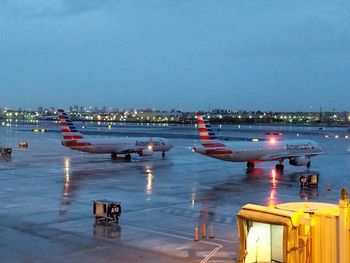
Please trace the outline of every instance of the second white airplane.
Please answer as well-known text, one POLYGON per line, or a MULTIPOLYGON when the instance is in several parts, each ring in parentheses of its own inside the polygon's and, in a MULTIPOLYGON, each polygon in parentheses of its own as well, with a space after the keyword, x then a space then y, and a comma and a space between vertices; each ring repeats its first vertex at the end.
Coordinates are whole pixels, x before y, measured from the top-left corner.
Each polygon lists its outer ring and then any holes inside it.
POLYGON ((125 155, 126 160, 131 160, 131 153, 136 153, 142 156, 149 156, 153 154, 153 152, 162 152, 163 158, 168 151, 174 146, 167 140, 162 138, 139 138, 127 137, 108 139, 110 138, 102 138, 88 139, 78 131, 68 116, 62 109, 57 109, 61 130, 63 136, 62 145, 63 145, 71 149, 89 153, 104 154, 110 154, 113 159, 117 158, 117 154, 125 155))
POLYGON ((309 140, 273 140, 257 142, 232 142, 225 144, 218 139, 208 123, 203 118, 201 114, 197 112, 197 120, 201 146, 191 148, 196 152, 213 158, 214 158, 226 161, 237 162, 247 162, 247 168, 255 168, 255 163, 267 161, 279 161, 276 165, 276 170, 283 171, 284 168, 283 161, 288 158, 290 165, 299 166, 304 166, 311 167, 310 158, 323 153, 323 152, 316 142, 309 140))

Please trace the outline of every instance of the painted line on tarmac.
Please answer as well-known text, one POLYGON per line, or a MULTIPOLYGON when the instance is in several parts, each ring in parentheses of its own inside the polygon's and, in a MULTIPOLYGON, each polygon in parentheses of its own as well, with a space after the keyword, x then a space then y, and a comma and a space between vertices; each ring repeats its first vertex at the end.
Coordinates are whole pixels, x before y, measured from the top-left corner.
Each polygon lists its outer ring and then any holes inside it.
POLYGON ((213 256, 222 248, 221 244, 220 246, 215 248, 208 256, 207 254, 207 257, 201 261, 199 262, 201 263, 205 263, 213 256))
MULTIPOLYGON (((239 244, 239 241, 234 242, 234 241, 227 240, 225 239, 215 238, 215 240, 220 241, 225 243, 234 244, 239 244)), ((175 232, 180 233, 181 233, 185 235, 192 235, 187 232, 181 231, 179 230, 175 232)), ((204 242, 209 243, 213 245, 219 245, 221 244, 213 243, 208 242, 210 241, 205 241, 201 240, 200 242, 204 242)), ((190 238, 185 238, 183 235, 182 238, 190 240, 194 240, 190 238)), ((151 230, 149 231, 153 231, 155 230, 151 230)), ((145 229, 143 228, 142 228, 143 230, 145 229)), ((171 235, 170 233, 169 235, 171 235)), ((136 226, 135 227, 136 229, 136 226)))
MULTIPOLYGON (((128 227, 134 228, 142 231, 154 233, 158 234, 172 237, 192 241, 194 240, 191 238, 171 234, 153 230, 150 230, 140 227, 128 225, 128 227)), ((216 246, 216 248, 207 255, 200 263, 205 263, 219 251, 219 250, 224 247, 220 244, 215 243, 201 240, 199 242, 207 244, 216 246)))

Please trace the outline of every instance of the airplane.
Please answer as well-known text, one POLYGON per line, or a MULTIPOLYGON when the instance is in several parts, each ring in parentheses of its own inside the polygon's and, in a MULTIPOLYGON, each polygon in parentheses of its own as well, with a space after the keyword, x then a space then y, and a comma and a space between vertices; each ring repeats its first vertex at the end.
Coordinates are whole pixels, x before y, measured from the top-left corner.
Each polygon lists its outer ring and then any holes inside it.
POLYGON ((90 153, 101 154, 111 154, 111 159, 116 159, 118 154, 125 155, 125 160, 130 161, 132 156, 129 154, 135 153, 141 156, 149 156, 156 152, 162 152, 162 157, 165 157, 165 152, 168 152, 173 146, 167 139, 161 138, 143 138, 125 137, 109 139, 111 138, 100 138, 88 139, 79 132, 67 114, 62 109, 58 109, 57 111, 60 124, 61 130, 63 136, 62 145, 74 150, 90 153))
POLYGON ((284 169, 283 161, 288 158, 289 164, 295 166, 306 166, 308 169, 311 165, 310 158, 317 155, 323 154, 323 152, 316 142, 309 140, 278 140, 275 138, 271 138, 271 140, 254 142, 236 142, 222 143, 216 136, 209 123, 204 119, 200 113, 196 113, 201 146, 195 147, 191 147, 193 151, 210 157, 226 161, 237 162, 247 162, 247 168, 254 168, 256 163, 268 161, 278 161, 275 167, 277 171, 283 171, 284 169))

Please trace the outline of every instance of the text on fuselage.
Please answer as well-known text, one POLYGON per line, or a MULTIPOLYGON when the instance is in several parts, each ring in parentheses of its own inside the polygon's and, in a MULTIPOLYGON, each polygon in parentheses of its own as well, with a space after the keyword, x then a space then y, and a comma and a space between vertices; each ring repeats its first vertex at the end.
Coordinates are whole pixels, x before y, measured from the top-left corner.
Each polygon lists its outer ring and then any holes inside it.
POLYGON ((154 146, 163 146, 164 144, 163 142, 159 141, 136 141, 135 146, 142 147, 148 147, 149 145, 154 146))
POLYGON ((287 150, 291 151, 306 150, 313 149, 313 146, 310 144, 287 144, 286 147, 287 145, 287 150))

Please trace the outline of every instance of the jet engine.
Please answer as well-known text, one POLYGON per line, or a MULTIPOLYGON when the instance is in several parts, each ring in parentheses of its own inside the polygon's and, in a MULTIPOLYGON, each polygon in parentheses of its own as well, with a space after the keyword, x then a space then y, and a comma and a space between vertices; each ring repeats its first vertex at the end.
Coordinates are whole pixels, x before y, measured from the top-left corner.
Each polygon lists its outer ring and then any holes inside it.
POLYGON ((289 160, 289 164, 295 166, 303 166, 308 164, 309 160, 310 159, 305 156, 301 157, 292 158, 289 160))
POLYGON ((143 149, 139 151, 138 152, 139 156, 149 156, 153 155, 153 150, 150 148, 146 148, 148 149, 143 149))

